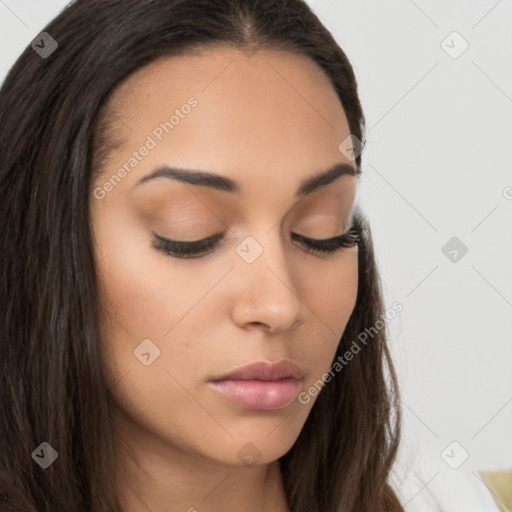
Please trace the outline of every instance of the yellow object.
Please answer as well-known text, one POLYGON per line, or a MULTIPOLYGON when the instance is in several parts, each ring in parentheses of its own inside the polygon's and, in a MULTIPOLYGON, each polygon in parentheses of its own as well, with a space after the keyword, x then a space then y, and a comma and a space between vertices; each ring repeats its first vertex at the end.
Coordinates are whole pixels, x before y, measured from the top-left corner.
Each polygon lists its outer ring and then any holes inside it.
POLYGON ((480 474, 484 482, 488 488, 493 498, 501 512, 512 512, 512 470, 497 470, 495 471, 479 471, 480 474))

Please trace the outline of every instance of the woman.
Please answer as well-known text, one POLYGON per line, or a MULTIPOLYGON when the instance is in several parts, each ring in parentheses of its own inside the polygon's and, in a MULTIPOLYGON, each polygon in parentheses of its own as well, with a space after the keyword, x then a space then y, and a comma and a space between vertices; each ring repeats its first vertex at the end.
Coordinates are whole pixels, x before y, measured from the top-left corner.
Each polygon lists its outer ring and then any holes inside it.
POLYGON ((403 511, 387 479, 398 448, 400 428, 397 382, 387 347, 385 325, 400 305, 384 311, 370 229, 356 202, 365 121, 351 64, 333 38, 302 0, 78 0, 70 4, 19 57, 0 90, 2 285, 1 474, 2 510, 113 512, 152 511, 403 511))

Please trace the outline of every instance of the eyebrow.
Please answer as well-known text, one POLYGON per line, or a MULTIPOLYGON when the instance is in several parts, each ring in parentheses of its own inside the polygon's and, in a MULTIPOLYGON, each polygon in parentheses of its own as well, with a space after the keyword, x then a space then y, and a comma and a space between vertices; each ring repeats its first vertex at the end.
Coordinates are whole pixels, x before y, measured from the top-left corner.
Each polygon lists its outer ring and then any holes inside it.
MULTIPOLYGON (((171 167, 166 165, 162 165, 149 174, 141 178, 134 186, 134 187, 153 179, 163 177, 198 186, 204 186, 219 190, 240 195, 242 189, 239 183, 229 178, 217 174, 209 173, 204 171, 171 167)), ((356 176, 360 173, 352 165, 345 163, 337 163, 325 171, 307 178, 301 182, 295 194, 295 197, 301 197, 307 195, 320 188, 328 185, 332 183, 340 177, 345 175, 356 176)))

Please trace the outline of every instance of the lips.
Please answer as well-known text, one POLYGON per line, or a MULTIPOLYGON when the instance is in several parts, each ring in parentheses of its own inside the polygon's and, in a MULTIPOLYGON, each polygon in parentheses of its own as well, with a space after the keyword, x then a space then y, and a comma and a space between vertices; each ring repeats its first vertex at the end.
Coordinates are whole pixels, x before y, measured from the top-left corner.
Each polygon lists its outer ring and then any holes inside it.
POLYGON ((287 406, 295 399, 301 388, 302 370, 295 364, 284 360, 276 363, 259 362, 243 367, 214 379, 209 382, 210 387, 234 403, 247 409, 268 410, 278 409, 287 406))
POLYGON ((302 379, 302 371, 300 367, 293 363, 285 360, 273 363, 264 361, 255 363, 242 367, 220 377, 212 379, 213 381, 232 380, 252 380, 273 381, 291 377, 298 380, 302 379))

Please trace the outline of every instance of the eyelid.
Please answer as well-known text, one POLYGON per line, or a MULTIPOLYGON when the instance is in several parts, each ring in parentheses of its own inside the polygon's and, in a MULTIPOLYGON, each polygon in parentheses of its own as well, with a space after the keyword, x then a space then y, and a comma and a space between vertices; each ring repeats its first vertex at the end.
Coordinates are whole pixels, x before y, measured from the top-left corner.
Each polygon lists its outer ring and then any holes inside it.
POLYGON ((152 230, 152 234, 159 239, 169 242, 180 244, 194 245, 196 244, 203 243, 212 239, 217 238, 224 236, 222 233, 215 234, 202 239, 194 240, 191 241, 187 240, 180 240, 172 239, 159 235, 153 231, 152 230))
POLYGON ((224 235, 221 233, 213 235, 203 239, 192 241, 181 241, 175 240, 160 236, 154 232, 152 232, 155 237, 159 240, 167 245, 171 245, 176 252, 179 252, 181 248, 185 247, 189 250, 194 251, 198 251, 202 249, 206 249, 215 244, 219 238, 223 238, 224 235))

